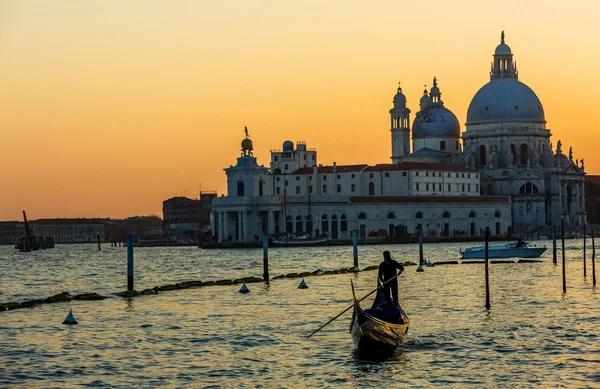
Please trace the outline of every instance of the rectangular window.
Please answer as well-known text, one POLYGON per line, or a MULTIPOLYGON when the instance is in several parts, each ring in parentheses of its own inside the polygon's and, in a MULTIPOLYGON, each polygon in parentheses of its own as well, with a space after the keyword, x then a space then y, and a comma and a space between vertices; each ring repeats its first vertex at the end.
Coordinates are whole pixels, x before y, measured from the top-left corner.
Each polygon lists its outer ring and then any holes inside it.
POLYGON ((280 181, 280 177, 276 177, 276 181, 279 182, 280 181))
POLYGON ((438 177, 442 177, 442 173, 440 173, 442 172, 438 173, 438 177))
POLYGON ((338 184, 337 187, 337 192, 340 193, 341 193, 341 185, 338 184))
POLYGON ((325 174, 322 179, 324 181, 328 180, 327 179, 327 177, 325 174))
POLYGON ((237 196, 244 196, 244 182, 242 181, 238 181, 237 184, 237 196))
POLYGON ((471 189, 471 184, 468 184, 468 190, 470 193, 471 189))
POLYGON ((301 188, 300 186, 296 186, 296 194, 300 194, 301 192, 301 188))
POLYGON ((351 174, 351 178, 355 178, 355 174, 351 174))
POLYGON ((479 192, 479 186, 477 183, 476 188, 476 192, 479 192))
POLYGON ((440 191, 441 193, 442 189, 442 184, 440 184, 442 183, 438 184, 438 191, 440 191))
POLYGON ((416 191, 419 191, 419 183, 416 183, 416 191))
POLYGON ((369 178, 373 178, 373 173, 369 173, 369 178))
POLYGON ((470 178, 470 174, 468 174, 468 178, 470 178))
POLYGON ((389 175, 390 177, 389 172, 387 172, 383 175, 386 177, 389 177, 389 175))
POLYGON ((337 177, 337 179, 341 179, 341 175, 338 174, 337 177))
POLYGON ((416 171, 415 176, 419 176, 419 172, 417 172, 416 171))
POLYGON ((284 170, 286 170, 287 172, 288 168, 288 164, 285 164, 284 166, 284 170))
POLYGON ((302 159, 306 160, 307 158, 306 159, 306 154, 303 155, 304 158, 302 159))
POLYGON ((426 177, 430 176, 429 175, 429 172, 426 172, 426 177))
POLYGON ((279 195, 280 195, 280 187, 277 187, 276 190, 276 194, 279 195))
POLYGON ((451 192, 451 184, 448 184, 448 192, 451 192))
POLYGON ((299 181, 300 180, 300 176, 296 176, 296 180, 299 181))
POLYGON ((456 178, 460 177, 459 176, 458 172, 457 174, 456 172, 456 178))
POLYGON ((449 177, 451 177, 451 174, 449 173, 446 175, 449 177))
POLYGON ((327 193, 327 185, 323 185, 322 188, 322 193, 327 193))
POLYGON ((464 178, 464 173, 462 173, 462 178, 464 178))
POLYGON ((443 151, 446 149, 446 142, 444 141, 440 141, 440 150, 443 151))
POLYGON ((308 188, 309 189, 309 193, 312 194, 313 192, 313 188, 311 184, 308 188))
POLYGON ((351 192, 355 192, 356 190, 356 186, 355 184, 351 184, 351 192))
POLYGON ((402 176, 405 177, 407 176, 407 172, 402 172, 402 176))
POLYGON ((426 191, 429 191, 429 185, 430 184, 426 183, 426 191))
POLYGON ((312 159, 314 162, 315 158, 315 154, 312 155, 312 159))
POLYGON ((286 188, 287 187, 289 183, 286 179, 285 184, 286 188))
POLYGON ((275 162, 276 160, 277 162, 278 158, 275 154, 274 159, 275 162))
POLYGON ((310 176, 309 177, 309 181, 312 181, 313 177, 312 175, 310 176))
POLYGON ((465 184, 462 184, 462 192, 466 191, 465 190, 465 184))

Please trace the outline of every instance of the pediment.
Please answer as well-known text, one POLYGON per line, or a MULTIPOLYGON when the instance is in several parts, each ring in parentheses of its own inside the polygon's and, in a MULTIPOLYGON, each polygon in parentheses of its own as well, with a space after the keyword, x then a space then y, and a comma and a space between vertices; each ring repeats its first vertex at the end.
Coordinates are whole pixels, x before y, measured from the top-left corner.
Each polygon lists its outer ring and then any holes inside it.
POLYGON ((514 178, 518 180, 531 180, 541 179, 545 178, 538 172, 532 169, 526 169, 516 174, 514 178))
POLYGON ((567 174, 573 174, 580 175, 584 173, 583 169, 574 164, 571 164, 570 166, 565 169, 564 173, 567 174))

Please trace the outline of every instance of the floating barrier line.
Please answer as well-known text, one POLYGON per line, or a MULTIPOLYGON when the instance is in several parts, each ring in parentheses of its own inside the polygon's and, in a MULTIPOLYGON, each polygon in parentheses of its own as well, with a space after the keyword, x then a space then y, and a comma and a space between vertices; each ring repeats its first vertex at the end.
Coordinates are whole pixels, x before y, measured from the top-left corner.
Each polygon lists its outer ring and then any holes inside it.
MULTIPOLYGON (((132 298, 147 295, 153 295, 168 291, 219 285, 235 285, 247 283, 252 283, 265 282, 264 278, 252 276, 234 279, 227 279, 212 281, 186 281, 174 284, 159 286, 149 289, 145 289, 141 291, 129 290, 110 294, 110 295, 127 298, 132 298)), ((0 311, 6 311, 25 308, 32 308, 39 305, 63 302, 69 302, 73 300, 88 301, 93 301, 102 300, 108 298, 97 293, 84 293, 73 296, 68 292, 63 292, 56 295, 43 299, 37 299, 20 302, 14 302, 0 303, 0 311)), ((343 274, 377 270, 379 266, 370 266, 360 270, 353 267, 324 271, 320 269, 310 272, 292 273, 281 275, 271 278, 273 280, 288 278, 300 278, 326 275, 343 274)), ((409 262, 404 262, 403 266, 415 266, 417 263, 409 262)))

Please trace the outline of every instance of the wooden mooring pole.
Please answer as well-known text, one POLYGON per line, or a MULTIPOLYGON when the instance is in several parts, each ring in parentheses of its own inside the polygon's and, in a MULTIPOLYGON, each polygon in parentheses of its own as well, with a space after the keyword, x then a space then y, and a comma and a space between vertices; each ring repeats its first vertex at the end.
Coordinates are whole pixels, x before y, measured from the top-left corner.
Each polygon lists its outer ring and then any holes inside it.
POLYGON ((557 265, 557 251, 556 232, 556 226, 552 226, 552 231, 553 249, 553 264, 557 265))
POLYGON ((586 225, 584 222, 583 227, 583 273, 584 279, 586 276, 586 225))
POLYGON ((358 246, 357 248, 358 241, 358 237, 357 230, 353 230, 352 233, 353 254, 354 269, 358 269, 358 246))
POLYGON ((485 234, 485 276, 486 298, 486 310, 490 310, 491 306, 490 302, 489 279, 489 261, 488 257, 489 237, 489 227, 486 227, 485 234))
POLYGON ((593 223, 591 226, 592 246, 592 269, 593 283, 594 287, 596 285, 596 281, 595 262, 595 238, 594 234, 595 234, 593 226, 593 223))
POLYGON ((265 283, 269 283, 268 259, 268 232, 264 230, 263 235, 263 276, 265 283))
POLYGON ((419 238, 418 236, 419 242, 419 266, 422 266, 424 261, 423 258, 423 230, 422 226, 419 226, 418 230, 419 234, 419 238))
POLYGON ((97 241, 98 247, 98 251, 101 251, 101 243, 100 234, 97 234, 97 241))
POLYGON ((127 239, 127 291, 134 291, 134 274, 133 241, 133 236, 128 234, 127 239))
POLYGON ((563 287, 563 293, 566 293, 566 269, 565 252, 564 231, 564 219, 562 219, 561 222, 561 243, 562 251, 561 249, 562 255, 562 267, 563 287))

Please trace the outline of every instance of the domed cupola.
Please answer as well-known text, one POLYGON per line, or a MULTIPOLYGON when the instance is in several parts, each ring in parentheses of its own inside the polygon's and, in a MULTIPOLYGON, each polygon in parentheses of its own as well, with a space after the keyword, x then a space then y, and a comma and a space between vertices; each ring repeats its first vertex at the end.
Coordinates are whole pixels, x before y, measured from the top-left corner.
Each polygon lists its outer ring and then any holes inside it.
POLYGON ((421 98, 419 102, 420 110, 422 111, 424 110, 431 105, 431 100, 428 94, 428 92, 426 88, 425 88, 423 92, 423 96, 421 98))
POLYGON ((402 88, 398 86, 397 93, 394 97, 393 101, 394 107, 395 109, 402 108, 406 108, 406 101, 407 103, 406 97, 402 92, 402 88))
POLYGON ((534 92, 526 85, 518 80, 518 74, 516 65, 513 61, 513 55, 509 46, 504 43, 504 32, 502 32, 500 45, 496 46, 490 77, 490 82, 483 86, 474 96, 469 106, 467 114, 467 127, 472 125, 499 122, 525 122, 545 124, 545 116, 541 102, 534 92))
POLYGON ((450 138, 458 140, 460 136, 460 126, 456 117, 451 111, 444 107, 444 103, 441 99, 441 92, 437 85, 437 80, 435 77, 433 81, 433 86, 430 91, 429 96, 425 95, 421 98, 420 104, 421 109, 416 115, 413 125, 413 139, 424 138, 450 138))

